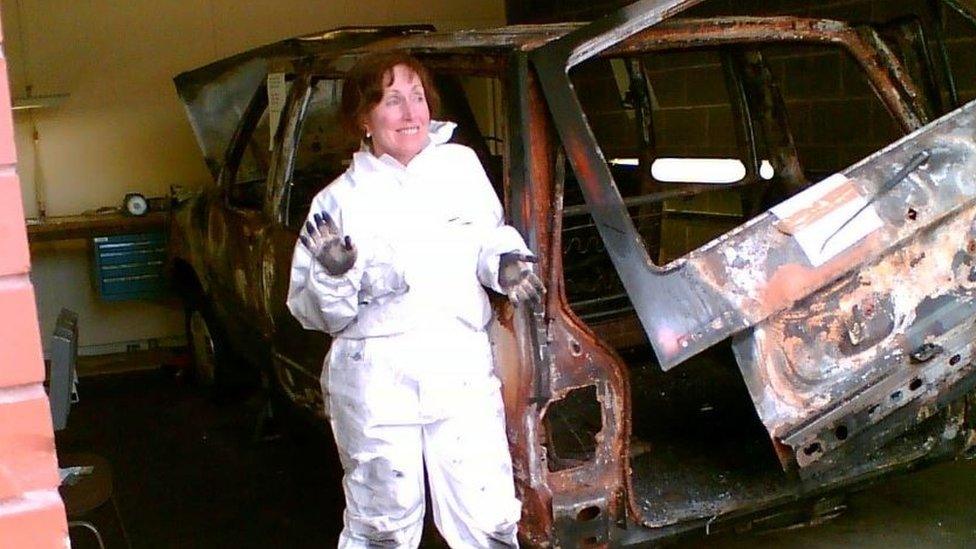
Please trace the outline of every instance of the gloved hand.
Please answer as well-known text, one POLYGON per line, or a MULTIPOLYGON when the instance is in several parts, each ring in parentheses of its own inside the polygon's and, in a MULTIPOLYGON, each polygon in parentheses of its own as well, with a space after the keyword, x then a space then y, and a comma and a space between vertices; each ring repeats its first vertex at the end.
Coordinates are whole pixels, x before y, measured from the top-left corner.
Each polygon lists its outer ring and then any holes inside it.
POLYGON ((531 264, 539 261, 534 257, 515 252, 510 252, 500 255, 498 282, 500 286, 513 304, 517 306, 526 302, 536 305, 540 303, 546 290, 542 282, 537 275, 533 272, 531 264))
POLYGON ((330 275, 339 276, 350 270, 355 263, 358 253, 349 236, 342 237, 336 225, 327 212, 323 211, 312 216, 315 222, 307 221, 304 229, 304 233, 300 233, 299 238, 305 247, 330 275))

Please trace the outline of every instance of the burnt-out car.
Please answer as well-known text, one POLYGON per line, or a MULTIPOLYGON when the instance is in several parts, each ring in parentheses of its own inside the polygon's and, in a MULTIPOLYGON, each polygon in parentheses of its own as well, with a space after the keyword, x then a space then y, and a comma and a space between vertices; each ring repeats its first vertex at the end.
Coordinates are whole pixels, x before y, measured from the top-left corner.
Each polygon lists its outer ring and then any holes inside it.
MULTIPOLYGON (((496 302, 491 330, 497 373, 502 380, 517 489, 524 506, 520 530, 526 544, 545 546, 628 545, 694 532, 815 522, 837 513, 836 495, 884 475, 970 453, 976 443, 973 347, 976 311, 976 102, 963 105, 939 42, 908 21, 882 27, 792 16, 672 18, 697 1, 642 1, 594 23, 537 25, 445 33, 422 27, 348 28, 276 43, 178 76, 177 85, 216 183, 173 213, 171 266, 187 298, 189 338, 204 378, 251 366, 264 373, 269 390, 324 421, 318 380, 329 338, 301 328, 285 307, 291 253, 312 196, 346 169, 354 146, 335 122, 343 74, 364 52, 407 49, 431 68, 444 103, 442 117, 459 122, 455 140, 476 150, 510 218, 540 259, 539 272, 550 291, 537 311, 496 302)), ((952 2, 946 9, 972 23, 972 2, 952 2)))

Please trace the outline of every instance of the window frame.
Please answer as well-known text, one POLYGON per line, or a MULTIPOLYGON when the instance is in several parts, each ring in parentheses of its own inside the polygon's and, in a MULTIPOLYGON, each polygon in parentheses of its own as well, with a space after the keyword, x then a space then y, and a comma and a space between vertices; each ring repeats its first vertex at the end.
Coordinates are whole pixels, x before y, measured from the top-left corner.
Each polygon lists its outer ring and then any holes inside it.
MULTIPOLYGON (((866 58, 869 51, 865 46, 884 47, 877 33, 860 33, 848 26, 843 30, 822 30, 807 34, 796 29, 771 31, 760 37, 750 34, 750 21, 743 19, 743 29, 724 28, 725 35, 698 39, 674 37, 671 41, 658 39, 657 34, 665 24, 649 28, 594 56, 584 59, 572 58, 564 70, 566 80, 570 82, 572 69, 588 60, 596 58, 610 59, 631 56, 637 57, 663 51, 748 45, 758 49, 765 45, 826 45, 834 47, 847 56, 862 70, 867 84, 878 97, 888 113, 906 135, 927 123, 926 113, 917 100, 918 94, 911 81, 895 78, 891 73, 896 72, 879 62, 866 58), (831 35, 829 40, 824 39, 824 34, 831 35)), ((742 109, 743 123, 749 123, 743 134, 737 127, 737 138, 747 140, 744 144, 747 149, 746 176, 739 182, 722 185, 690 183, 655 183, 671 187, 655 194, 621 199, 627 208, 665 202, 669 198, 678 198, 718 189, 744 189, 756 183, 763 184, 759 174, 759 161, 756 149, 756 124, 744 90, 737 93, 730 88, 730 105, 742 109)), ((579 117, 585 126, 596 150, 601 150, 574 88, 570 84, 574 110, 568 117, 579 117)), ((663 273, 679 269, 689 254, 696 253, 696 249, 664 264, 650 263, 655 271, 663 273)), ((559 212, 577 214, 588 211, 589 206, 585 203, 578 206, 571 206, 559 212)), ((615 189, 618 184, 607 164, 606 172, 615 189)))
POLYGON ((345 74, 326 71, 316 71, 305 74, 301 77, 301 97, 295 103, 294 113, 289 119, 288 124, 292 125, 288 132, 289 141, 282 155, 281 195, 276 214, 279 222, 286 229, 297 233, 301 227, 294 227, 289 224, 292 192, 294 180, 294 168, 298 153, 298 145, 301 140, 303 127, 306 121, 311 100, 317 82, 323 80, 335 80, 342 82, 345 74))
POLYGON ((244 114, 232 140, 232 146, 228 148, 220 178, 220 184, 224 205, 234 210, 246 212, 259 212, 264 210, 268 200, 268 186, 273 170, 275 147, 274 139, 271 140, 271 148, 268 153, 268 169, 265 175, 265 188, 261 198, 261 204, 256 207, 245 206, 234 201, 232 197, 241 163, 246 149, 252 143, 252 138, 261 120, 268 108, 268 103, 265 82, 263 79, 261 84, 256 90, 244 114))

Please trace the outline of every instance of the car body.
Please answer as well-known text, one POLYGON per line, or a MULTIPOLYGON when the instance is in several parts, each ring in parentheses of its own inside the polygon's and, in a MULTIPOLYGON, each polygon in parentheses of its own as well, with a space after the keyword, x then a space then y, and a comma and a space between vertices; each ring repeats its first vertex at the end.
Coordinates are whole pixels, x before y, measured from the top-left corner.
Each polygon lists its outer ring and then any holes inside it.
MULTIPOLYGON (((896 471, 972 452, 976 440, 973 349, 976 309, 976 103, 963 104, 942 85, 951 78, 909 24, 883 30, 824 19, 737 16, 684 19, 671 17, 697 1, 642 1, 592 24, 547 24, 438 34, 424 27, 348 28, 276 43, 178 76, 177 85, 216 183, 172 213, 171 266, 188 299, 190 339, 227 359, 231 353, 264 372, 271 390, 325 423, 318 380, 329 336, 303 330, 285 308, 291 253, 311 197, 346 167, 354 146, 334 123, 342 75, 363 53, 387 49, 409 50, 433 71, 448 117, 460 124, 456 139, 477 152, 506 207, 507 216, 539 258, 538 272, 550 290, 538 311, 496 302, 491 332, 523 515, 519 530, 527 543, 542 546, 628 545, 689 533, 822 520, 838 512, 835 495, 896 471), (810 68, 837 66, 835 85, 811 79, 810 68), (699 174, 704 160, 718 160, 718 180, 699 174)), ((948 6, 973 21, 969 2, 948 6)))

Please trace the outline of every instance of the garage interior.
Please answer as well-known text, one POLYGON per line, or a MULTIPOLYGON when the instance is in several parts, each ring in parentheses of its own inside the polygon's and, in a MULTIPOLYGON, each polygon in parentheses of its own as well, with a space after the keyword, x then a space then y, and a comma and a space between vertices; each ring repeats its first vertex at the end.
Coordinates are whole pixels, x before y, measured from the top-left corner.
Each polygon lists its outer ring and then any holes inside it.
MULTIPOLYGON (((22 262, 0 268, 0 285, 11 279, 11 304, 32 292, 28 316, 9 317, 1 327, 41 345, 35 355, 9 355, 39 366, 22 374, 0 374, 0 424, 18 422, 23 414, 47 414, 47 401, 37 394, 41 356, 49 367, 64 347, 65 308, 76 314, 77 401, 71 403, 66 427, 53 434, 60 467, 98 465, 103 476, 96 487, 77 485, 66 515, 61 502, 42 499, 38 507, 20 505, 23 496, 57 488, 49 473, 30 469, 52 464, 53 450, 21 450, 24 436, 50 432, 44 421, 28 430, 0 428, 0 467, 8 457, 16 464, 0 475, 31 480, 0 482, 0 548, 5 536, 37 546, 64 546, 49 531, 69 533, 72 547, 98 547, 90 528, 73 523, 88 520, 109 547, 330 546, 342 527, 341 469, 328 431, 270 406, 260 387, 236 387, 216 392, 193 381, 184 304, 164 279, 118 287, 107 282, 100 249, 129 241, 125 235, 136 235, 162 250, 171 196, 191 194, 214 183, 172 82, 176 75, 265 44, 336 27, 423 24, 446 30, 595 19, 629 3, 625 1, 531 0, 373 2, 255 1, 242 4, 216 0, 171 4, 135 0, 127 3, 0 0, 5 66, 9 83, 16 174, 1 181, 3 197, 20 200, 13 225, 0 218, 0 241, 22 227, 29 251, 29 283, 22 262), (120 213, 132 192, 148 199, 149 214, 136 216, 120 213)), ((680 545, 713 547, 867 545, 967 546, 976 543, 976 470, 972 461, 956 461, 863 487, 823 513, 832 520, 802 529, 724 533, 718 537, 681 539, 680 545)), ((845 56, 827 52, 791 65, 795 51, 765 52, 777 67, 790 114, 805 125, 797 146, 812 181, 843 169, 900 136, 866 84, 854 83, 845 56)), ((681 52, 650 63, 661 154, 727 156, 734 122, 718 58, 681 52)), ((743 382, 724 369, 705 384, 682 374, 666 377, 634 355, 632 386, 674 387, 687 409, 670 407, 670 401, 636 393, 635 434, 651 439, 673 429, 678 437, 700 429, 696 456, 716 456, 708 443, 715 431, 760 429, 726 441, 730 446, 755 435, 768 443, 758 421, 746 426, 708 413, 724 398, 736 398, 733 408, 749 401, 745 389, 721 390, 743 382), (674 427, 687 416, 698 420, 674 427)), ((693 7, 685 16, 788 15, 880 24, 935 10, 928 0, 753 1, 715 0, 693 7)), ((663 264, 680 257, 750 218, 736 194, 712 194, 668 202, 673 221, 661 223, 656 260, 663 264), (692 224, 696 212, 710 214, 692 224)), ((591 64, 571 74, 593 128, 607 156, 624 156, 633 149, 620 67, 591 64)), ((945 51, 954 75, 953 90, 937 92, 962 104, 976 99, 976 25, 943 8, 945 51)), ((733 475, 761 468, 766 456, 740 451, 736 462, 722 464, 733 475)), ((701 490, 762 490, 763 483, 732 479, 720 486, 702 484, 701 490)), ((673 475, 663 473, 647 491, 667 501, 673 475)), ((444 546, 428 523, 424 544, 444 546)), ((671 461, 688 464, 697 457, 664 453, 671 461)), ((592 287, 567 287, 585 302, 592 287)), ((730 361, 732 351, 721 349, 716 360, 730 361)), ((677 489, 687 489, 687 479, 678 478, 677 489)), ((580 307, 578 315, 602 314, 580 307)), ((755 415, 751 404, 737 413, 755 415)), ((564 421, 586 422, 569 413, 564 421)))

